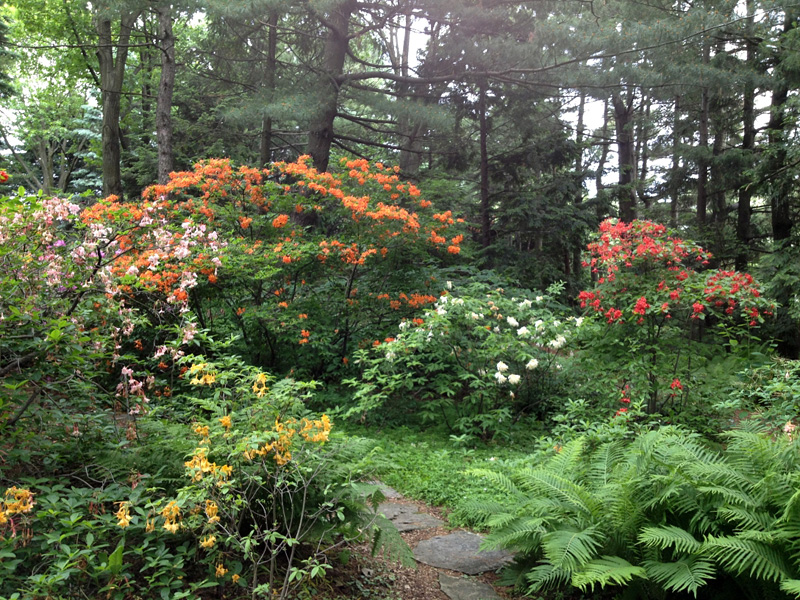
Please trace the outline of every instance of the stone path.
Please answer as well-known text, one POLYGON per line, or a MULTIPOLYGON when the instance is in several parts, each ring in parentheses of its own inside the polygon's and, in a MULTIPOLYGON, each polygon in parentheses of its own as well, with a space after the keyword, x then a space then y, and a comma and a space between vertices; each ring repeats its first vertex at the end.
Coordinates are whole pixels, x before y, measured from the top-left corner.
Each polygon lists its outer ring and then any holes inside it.
MULTIPOLYGON (((490 584, 475 580, 474 576, 489 571, 496 570, 512 559, 511 553, 503 551, 481 551, 479 547, 482 540, 480 535, 466 531, 455 531, 448 534, 435 536, 421 541, 413 548, 413 554, 417 561, 438 569, 464 574, 456 577, 440 570, 438 580, 442 592, 452 600, 502 600, 490 584)), ((395 524, 399 531, 403 532, 433 530, 444 526, 444 521, 419 511, 415 506, 398 502, 403 500, 402 495, 391 488, 379 483, 381 490, 387 501, 379 505, 378 511, 395 524)))

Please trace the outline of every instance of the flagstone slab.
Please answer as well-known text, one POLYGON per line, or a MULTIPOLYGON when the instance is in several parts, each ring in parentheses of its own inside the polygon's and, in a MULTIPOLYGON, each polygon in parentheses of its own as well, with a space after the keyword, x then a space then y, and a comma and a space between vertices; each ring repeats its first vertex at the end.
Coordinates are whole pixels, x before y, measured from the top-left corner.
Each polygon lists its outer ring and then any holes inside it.
POLYGON ((414 558, 420 562, 434 567, 447 569, 473 575, 488 571, 496 570, 511 560, 512 554, 504 550, 483 551, 479 549, 482 539, 478 534, 463 531, 459 531, 441 536, 437 536, 420 542, 414 549, 414 558))
POLYGON ((413 505, 390 502, 379 504, 378 512, 381 513, 395 525, 400 532, 404 532, 423 529, 435 528, 444 525, 443 521, 437 518, 427 514, 419 512, 417 508, 413 505))
POLYGON ((439 576, 439 582, 441 590, 452 600, 501 600, 500 597, 488 583, 474 581, 463 577, 455 577, 440 573, 439 576))

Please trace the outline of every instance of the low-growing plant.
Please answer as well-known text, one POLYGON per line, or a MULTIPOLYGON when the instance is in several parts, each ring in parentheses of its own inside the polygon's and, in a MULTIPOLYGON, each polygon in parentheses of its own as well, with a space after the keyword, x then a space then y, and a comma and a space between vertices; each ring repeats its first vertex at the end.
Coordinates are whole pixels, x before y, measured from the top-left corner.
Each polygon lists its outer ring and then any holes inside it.
POLYGON ((559 288, 552 287, 549 295, 530 296, 522 292, 508 292, 481 284, 469 284, 462 288, 454 287, 441 296, 434 307, 415 318, 402 321, 395 335, 358 354, 357 362, 362 370, 360 378, 348 380, 355 389, 354 404, 348 410, 347 415, 369 415, 377 410, 386 411, 397 405, 419 417, 423 423, 443 423, 454 434, 487 439, 503 431, 511 421, 527 414, 541 417, 550 411, 564 381, 560 375, 562 355, 569 337, 582 320, 564 316, 568 311, 555 309, 552 296, 559 288))
POLYGON ((670 426, 642 434, 633 441, 612 441, 587 452, 583 438, 566 444, 540 465, 520 468, 510 476, 485 469, 474 471, 502 491, 504 499, 494 503, 471 503, 466 510, 492 530, 484 545, 489 548, 505 547, 517 552, 516 562, 505 577, 531 594, 550 589, 623 587, 630 597, 663 597, 667 594, 689 593, 696 597, 745 596, 755 598, 782 591, 800 598, 800 511, 800 448, 789 434, 774 438, 759 432, 740 428, 727 434, 727 446, 721 453, 709 449, 697 435, 670 426))

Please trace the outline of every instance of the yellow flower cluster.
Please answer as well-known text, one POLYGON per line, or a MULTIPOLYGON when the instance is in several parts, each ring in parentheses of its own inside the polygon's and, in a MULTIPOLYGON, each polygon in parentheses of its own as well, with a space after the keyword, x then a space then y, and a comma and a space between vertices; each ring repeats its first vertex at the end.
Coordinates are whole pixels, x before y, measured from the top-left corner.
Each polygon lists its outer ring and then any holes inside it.
POLYGON ((218 514, 218 506, 214 501, 210 500, 206 500, 205 512, 209 519, 209 524, 216 523, 220 521, 218 514))
POLYGON ((292 457, 290 450, 293 438, 297 435, 310 442, 324 442, 328 440, 331 427, 331 423, 327 415, 323 415, 320 420, 312 420, 304 418, 299 422, 292 418, 283 423, 276 419, 274 430, 279 436, 277 440, 263 445, 256 449, 248 450, 244 452, 245 459, 251 460, 256 456, 266 456, 269 452, 274 452, 273 458, 278 465, 283 465, 289 462, 292 457))
POLYGON ((212 385, 216 380, 216 372, 212 371, 206 372, 207 363, 199 363, 191 366, 188 372, 191 375, 196 375, 190 380, 190 384, 195 385, 212 385))
POLYGON ((121 502, 118 502, 119 508, 115 515, 118 520, 118 526, 123 529, 130 525, 131 519, 129 512, 130 506, 130 502, 125 501, 121 502))
POLYGON ((228 479, 232 473, 232 467, 228 465, 219 466, 212 462, 208 461, 207 456, 207 448, 200 447, 196 449, 192 459, 184 463, 187 468, 195 470, 193 476, 193 481, 202 481, 204 474, 210 474, 220 480, 228 479))
POLYGON ((8 522, 8 517, 16 514, 29 512, 34 507, 33 493, 26 489, 14 486, 7 489, 5 493, 5 501, 0 502, 0 526, 8 522))
POLYGON ((252 389, 256 396, 260 398, 264 396, 267 392, 269 388, 267 386, 267 377, 265 373, 260 373, 257 377, 252 389))
POLYGON ((172 533, 176 533, 180 527, 180 508, 175 501, 171 501, 162 509, 161 514, 165 520, 164 529, 172 533))

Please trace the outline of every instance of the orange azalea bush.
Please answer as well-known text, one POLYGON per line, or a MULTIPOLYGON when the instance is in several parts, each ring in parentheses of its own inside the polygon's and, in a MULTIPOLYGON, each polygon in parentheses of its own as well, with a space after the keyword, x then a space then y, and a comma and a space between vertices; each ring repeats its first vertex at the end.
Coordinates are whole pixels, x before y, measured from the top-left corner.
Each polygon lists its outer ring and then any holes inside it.
MULTIPOLYGON (((237 333, 254 363, 286 369, 300 364, 317 375, 342 364, 355 349, 369 344, 399 319, 435 302, 440 291, 434 267, 456 261, 465 239, 458 219, 449 211, 437 211, 416 186, 400 180, 396 169, 363 160, 342 160, 339 171, 320 173, 308 165, 304 156, 292 163, 275 163, 270 169, 234 168, 227 159, 213 159, 198 163, 192 172, 172 173, 169 183, 146 188, 141 202, 125 204, 112 196, 82 213, 83 222, 94 228, 114 226, 121 231, 113 273, 120 279, 122 292, 150 307, 149 320, 181 322, 190 307, 198 325, 217 333, 237 333)), ((164 340, 151 338, 148 349, 154 356, 164 340)))

